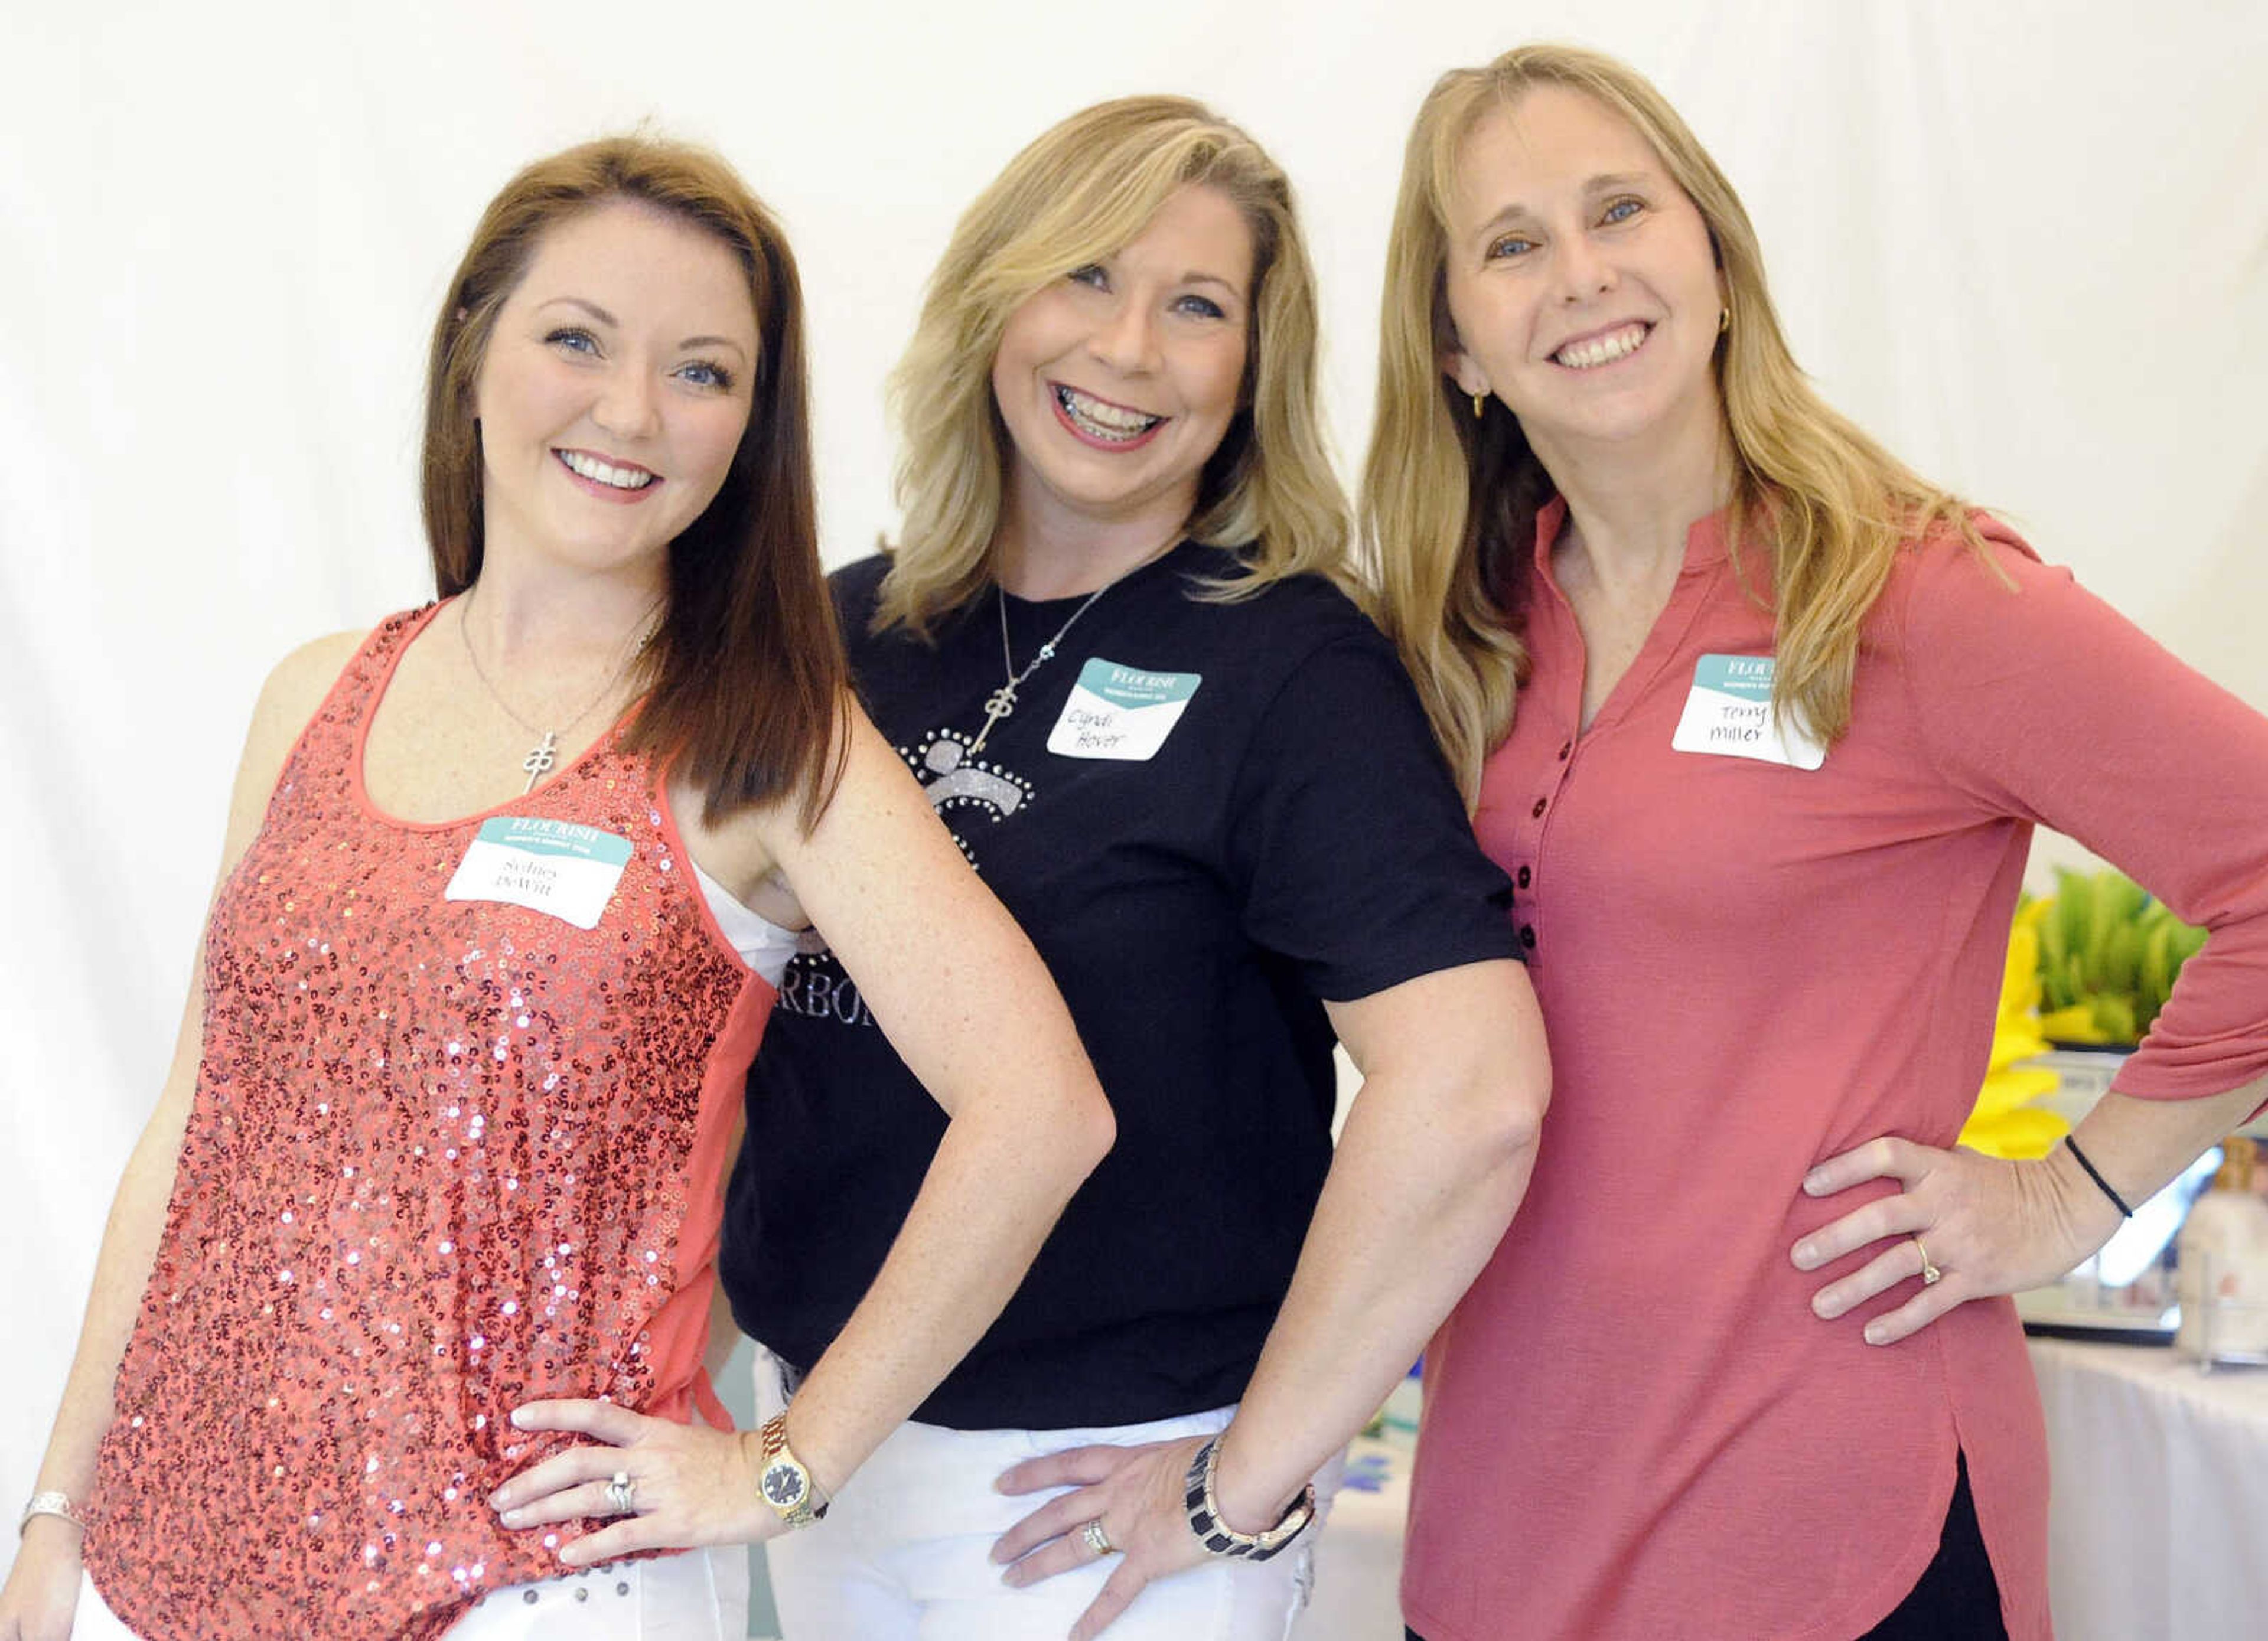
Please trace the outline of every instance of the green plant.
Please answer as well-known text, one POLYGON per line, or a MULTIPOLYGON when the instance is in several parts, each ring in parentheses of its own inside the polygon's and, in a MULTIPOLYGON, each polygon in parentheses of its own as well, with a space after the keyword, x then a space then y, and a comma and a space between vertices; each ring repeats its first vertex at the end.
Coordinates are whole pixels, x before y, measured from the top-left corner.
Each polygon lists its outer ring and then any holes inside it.
POLYGON ((2164 1006, 2182 964, 2205 943, 2206 931, 2183 924, 2129 878, 2111 869, 2089 873, 2058 868, 2057 889, 2040 924, 2038 970, 2042 990, 2042 1033, 2064 1041, 2132 1043, 2139 1041, 2164 1006))

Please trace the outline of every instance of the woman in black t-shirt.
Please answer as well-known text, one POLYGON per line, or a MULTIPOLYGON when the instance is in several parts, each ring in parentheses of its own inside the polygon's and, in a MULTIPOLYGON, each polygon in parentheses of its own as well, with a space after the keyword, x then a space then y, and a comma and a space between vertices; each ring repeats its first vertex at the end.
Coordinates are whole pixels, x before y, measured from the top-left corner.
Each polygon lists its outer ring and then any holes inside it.
MULTIPOLYGON (((1341 590, 1348 528, 1319 430, 1313 282, 1284 175, 1246 135, 1188 100, 1141 97, 1086 110, 1027 148, 961 219, 895 382, 904 433, 902 546, 836 575, 835 593, 863 697, 988 884, 1020 920, 1059 982, 1113 1104, 1120 1135, 985 1339, 833 1501, 824 1525, 773 1543, 773 1587, 788 1636, 1050 1637, 1129 1612, 1122 1634, 1278 1637, 1304 1593, 1306 1490, 1399 1377, 1494 1245, 1525 1187, 1548 1079, 1536 1012, 1505 913, 1509 886, 1482 857, 1394 652, 1341 590), (1333 1155, 1335 1034, 1369 1077, 1333 1155), (1182 1504, 1195 1466, 1200 1533, 1182 1504)), ((792 967, 751 1084, 721 1269, 740 1325, 770 1349, 759 1395, 771 1411, 858 1303, 938 1155, 943 1116, 897 1058, 831 953, 809 950, 792 967)))

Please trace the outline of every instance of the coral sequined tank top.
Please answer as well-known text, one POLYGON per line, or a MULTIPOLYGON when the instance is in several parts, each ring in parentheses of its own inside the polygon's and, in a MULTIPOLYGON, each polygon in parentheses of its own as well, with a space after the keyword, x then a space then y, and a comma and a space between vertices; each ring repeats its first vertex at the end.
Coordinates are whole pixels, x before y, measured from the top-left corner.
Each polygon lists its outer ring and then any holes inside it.
POLYGON ((531 1397, 602 1397, 662 1417, 688 1418, 696 1398, 723 1423, 702 1370, 725 1161, 743 1078, 775 997, 716 930, 650 763, 608 736, 552 782, 492 813, 432 826, 390 820, 370 801, 360 771, 368 723, 402 651, 432 610, 388 619, 343 673, 288 759, 260 832, 218 894, 207 931, 202 1059, 161 1244, 115 1386, 115 1418, 101 1449, 85 1565, 107 1603, 143 1637, 432 1637, 486 1589, 554 1575, 562 1532, 504 1533, 483 1499, 499 1483, 574 1438, 518 1432, 507 1416, 531 1397))

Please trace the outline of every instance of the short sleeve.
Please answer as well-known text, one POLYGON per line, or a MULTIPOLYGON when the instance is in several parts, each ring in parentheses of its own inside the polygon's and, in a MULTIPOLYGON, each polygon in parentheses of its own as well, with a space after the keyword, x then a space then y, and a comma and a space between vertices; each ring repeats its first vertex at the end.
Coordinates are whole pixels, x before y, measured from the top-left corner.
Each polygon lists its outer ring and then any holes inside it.
POLYGON ((1510 921, 1511 884, 1481 850, 1412 687, 1386 640, 1367 627, 1319 646, 1295 666, 1258 719, 1231 798, 1229 858, 1243 889, 1243 928, 1255 942, 1291 960, 1311 993, 1328 1001, 1351 1001, 1425 974, 1478 961, 1521 955, 1510 921))
POLYGON ((2186 921, 2211 931, 2205 947, 2183 968, 2169 1002, 2114 1086, 2137 1097, 2189 1098, 2224 1093, 2268 1071, 2268 719, 2176 659, 2060 569, 2043 565, 2009 537, 1992 550, 2014 589, 1998 581, 1963 548, 1933 544, 1921 550, 1908 600, 1904 660, 1919 724, 1940 774, 1986 813, 2033 820, 2071 835, 2126 872, 2186 921))

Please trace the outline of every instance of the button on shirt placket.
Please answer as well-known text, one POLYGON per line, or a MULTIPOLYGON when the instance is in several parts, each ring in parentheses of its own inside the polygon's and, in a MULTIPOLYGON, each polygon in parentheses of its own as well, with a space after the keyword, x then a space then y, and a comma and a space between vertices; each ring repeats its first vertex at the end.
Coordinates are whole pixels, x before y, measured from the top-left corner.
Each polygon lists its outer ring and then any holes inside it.
MULTIPOLYGON (((1705 605, 1710 587, 1723 566, 1723 551, 1712 534, 1698 552, 1693 544, 1708 520, 1690 530, 1686 556, 1668 600, 1637 654, 1587 726, 1566 729, 1556 750, 1555 771, 1544 791, 1533 798, 1528 815, 1535 828, 1514 877, 1519 937, 1530 966, 1540 965, 1543 916, 1536 898, 1545 838, 1571 776, 1578 745, 1623 721, 1681 649, 1687 632, 1705 605)), ((1535 570, 1550 603, 1537 617, 1564 622, 1572 633, 1572 675, 1563 683, 1565 725, 1580 725, 1586 651, 1572 607, 1550 577, 1548 554, 1553 527, 1540 519, 1535 570)))
POLYGON ((1513 879, 1520 896, 1518 937, 1530 963, 1540 961, 1539 926, 1543 917, 1533 890, 1541 872, 1541 857, 1551 813, 1572 773, 1575 740, 1572 736, 1562 740, 1557 751, 1557 772, 1546 791, 1533 800, 1528 817, 1537 824, 1528 851, 1529 860, 1518 867, 1513 879))

